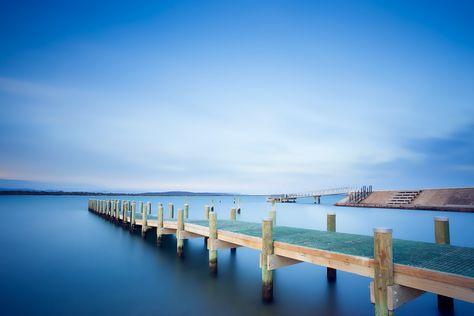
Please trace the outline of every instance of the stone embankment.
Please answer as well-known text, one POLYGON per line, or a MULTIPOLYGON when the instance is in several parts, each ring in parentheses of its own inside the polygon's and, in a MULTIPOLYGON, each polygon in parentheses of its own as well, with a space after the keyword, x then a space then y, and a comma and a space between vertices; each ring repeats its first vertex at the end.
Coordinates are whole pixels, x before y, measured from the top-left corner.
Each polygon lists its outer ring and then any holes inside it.
POLYGON ((474 188, 450 188, 448 189, 430 189, 410 190, 388 191, 374 191, 364 199, 357 203, 350 203, 347 197, 336 203, 336 206, 369 207, 376 208, 390 208, 411 209, 430 210, 451 211, 474 212, 474 188))

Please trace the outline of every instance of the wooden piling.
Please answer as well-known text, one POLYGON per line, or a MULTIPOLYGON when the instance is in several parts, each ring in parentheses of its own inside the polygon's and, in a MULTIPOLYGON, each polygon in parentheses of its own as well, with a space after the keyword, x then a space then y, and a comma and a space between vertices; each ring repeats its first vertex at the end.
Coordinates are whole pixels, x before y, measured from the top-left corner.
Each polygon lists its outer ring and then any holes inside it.
POLYGON ((117 223, 119 222, 120 216, 121 202, 120 200, 116 200, 116 209, 115 218, 117 223))
POLYGON ((388 310, 388 301, 387 290, 388 286, 394 285, 393 266, 392 237, 392 230, 384 228, 376 228, 374 231, 374 288, 375 310, 375 315, 380 316, 393 315, 393 311, 388 310))
MULTIPOLYGON (((327 216, 327 231, 334 232, 336 231, 336 215, 333 213, 328 213, 327 216)), ((327 268, 327 279, 329 282, 333 282, 336 280, 337 276, 337 270, 333 268, 327 268)))
POLYGON ((184 204, 184 218, 187 219, 189 218, 189 204, 185 203, 187 204, 184 204))
POLYGON ((128 201, 124 200, 122 202, 122 221, 123 225, 126 225, 127 221, 127 202, 128 201))
POLYGON ((135 225, 136 202, 134 200, 131 205, 131 213, 130 230, 133 231, 134 231, 135 225))
POLYGON ((148 228, 147 221, 147 214, 150 212, 151 208, 151 204, 152 203, 148 202, 147 203, 144 207, 142 215, 142 225, 141 234, 142 238, 145 238, 146 236, 146 232, 148 228))
POLYGON ((184 214, 183 209, 178 209, 177 228, 176 236, 177 240, 177 255, 180 257, 184 256, 183 255, 184 240, 183 240, 182 236, 181 236, 184 230, 184 214))
POLYGON ((230 211, 230 219, 235 221, 236 219, 236 210, 235 208, 231 208, 230 211))
POLYGON ((277 210, 273 209, 269 211, 269 217, 272 221, 273 226, 276 226, 276 211, 277 210))
MULTIPOLYGON (((211 239, 215 240, 218 238, 217 231, 217 214, 214 212, 210 212, 209 215, 209 239, 211 239)), ((209 267, 210 271, 213 275, 217 273, 217 250, 209 249, 209 267)), ((208 249, 209 247, 209 240, 208 242, 208 249)))
POLYGON ((157 245, 160 246, 161 246, 162 242, 162 238, 163 222, 163 206, 160 202, 158 205, 157 218, 157 245))
POLYGON ((205 210, 204 214, 205 212, 204 216, 205 214, 205 219, 209 220, 210 207, 209 205, 205 205, 205 210))
MULTIPOLYGON (((439 216, 434 218, 435 240, 437 244, 441 244, 450 245, 450 239, 449 220, 447 217, 443 217, 439 216)), ((452 311, 454 308, 454 303, 453 298, 448 297, 441 295, 437 295, 437 306, 440 311, 452 311)))
POLYGON ((273 278, 272 271, 268 269, 268 256, 273 254, 273 242, 272 233, 273 219, 265 219, 262 223, 262 240, 261 261, 262 283, 262 297, 263 301, 267 302, 271 302, 273 299, 273 278))
POLYGON ((169 218, 172 219, 174 218, 174 207, 173 203, 169 203, 168 205, 169 213, 169 218))

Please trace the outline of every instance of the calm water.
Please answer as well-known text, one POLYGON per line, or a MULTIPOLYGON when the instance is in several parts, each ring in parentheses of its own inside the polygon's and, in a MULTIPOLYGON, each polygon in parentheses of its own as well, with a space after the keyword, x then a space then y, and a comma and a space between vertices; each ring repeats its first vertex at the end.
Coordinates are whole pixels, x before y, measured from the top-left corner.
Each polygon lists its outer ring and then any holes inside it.
MULTIPOLYGON (((86 211, 88 197, 2 196, 0 200, 0 245, 2 252, 0 259, 0 307, 2 315, 22 314, 49 315, 65 314, 136 315, 158 314, 163 315, 313 315, 371 315, 373 311, 368 292, 369 279, 338 271, 337 283, 327 284, 325 268, 304 263, 280 269, 274 274, 274 303, 266 305, 260 301, 260 271, 258 267, 258 252, 250 249, 238 249, 235 254, 225 250, 219 252, 219 270, 217 278, 209 276, 207 265, 207 253, 202 239, 186 240, 184 259, 177 259, 174 236, 167 236, 162 248, 157 249, 151 237, 145 243, 139 235, 134 235, 86 211)), ((331 206, 339 197, 323 198, 321 206, 305 203, 277 205, 277 224, 325 230, 327 212, 337 213, 337 231, 371 235, 375 226, 393 227, 394 238, 433 241, 433 217, 441 214, 450 218, 451 244, 474 247, 474 214, 352 208, 343 208, 331 206)), ((186 200, 190 205, 190 218, 201 219, 204 213, 204 206, 214 199, 219 218, 228 218, 233 197, 193 197, 186 200)), ((237 219, 259 222, 266 216, 270 207, 263 197, 241 197, 242 214, 237 219)), ((397 315, 438 315, 435 295, 426 294, 397 310, 397 315)), ((151 201, 156 215, 156 202, 174 202, 176 208, 184 204, 184 198, 178 197, 135 198, 135 200, 151 201)), ((474 315, 474 304, 455 301, 455 315, 474 315)))

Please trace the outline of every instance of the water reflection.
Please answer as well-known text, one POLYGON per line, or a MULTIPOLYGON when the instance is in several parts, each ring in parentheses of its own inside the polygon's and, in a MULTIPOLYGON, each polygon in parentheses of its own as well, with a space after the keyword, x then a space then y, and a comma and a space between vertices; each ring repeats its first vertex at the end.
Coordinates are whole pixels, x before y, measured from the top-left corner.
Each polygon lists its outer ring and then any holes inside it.
MULTIPOLYGON (((185 240, 183 259, 176 256, 176 238, 165 234, 161 247, 156 247, 156 230, 150 230, 144 241, 138 232, 131 234, 123 228, 86 211, 86 197, 0 197, 0 209, 3 219, 0 223, 0 244, 3 254, 0 260, 0 307, 3 315, 18 314, 132 314, 189 314, 223 315, 369 315, 373 313, 368 291, 369 279, 338 271, 337 282, 329 283, 326 279, 326 268, 303 263, 279 269, 274 274, 274 303, 263 304, 260 298, 261 284, 258 264, 259 252, 240 247, 234 252, 227 250, 219 251, 218 258, 219 269, 216 277, 210 277, 208 270, 208 254, 202 238, 185 240)), ((434 212, 337 208, 330 205, 336 198, 323 199, 321 205, 305 204, 277 205, 278 224, 283 225, 324 229, 327 211, 337 213, 337 230, 370 235, 374 226, 391 226, 398 238, 432 241, 434 212)), ((445 213, 451 220, 452 244, 474 246, 470 228, 474 224, 472 214, 445 213)), ((265 218, 270 207, 263 197, 241 197, 242 212, 237 219, 258 222, 265 218)), ((397 311, 397 315, 437 315, 436 295, 426 294, 397 311)), ((191 219, 203 218, 204 205, 210 203, 210 197, 188 198, 191 219)), ((229 218, 229 209, 234 205, 231 197, 215 198, 218 218, 229 218)), ((177 208, 183 204, 184 198, 173 197, 155 198, 136 198, 136 200, 152 201, 156 213, 156 202, 174 202, 177 208)), ((457 315, 474 314, 474 305, 455 301, 457 315)))

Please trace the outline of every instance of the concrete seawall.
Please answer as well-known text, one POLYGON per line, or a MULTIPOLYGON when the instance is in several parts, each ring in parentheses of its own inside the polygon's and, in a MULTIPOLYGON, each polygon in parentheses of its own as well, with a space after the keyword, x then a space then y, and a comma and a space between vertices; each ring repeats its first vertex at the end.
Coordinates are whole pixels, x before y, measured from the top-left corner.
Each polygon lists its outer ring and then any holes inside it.
POLYGON ((450 188, 448 189, 433 189, 411 190, 387 191, 375 191, 358 203, 349 203, 347 198, 336 203, 336 206, 367 207, 380 208, 390 208, 411 209, 430 210, 453 211, 470 212, 474 212, 474 188, 450 188))

